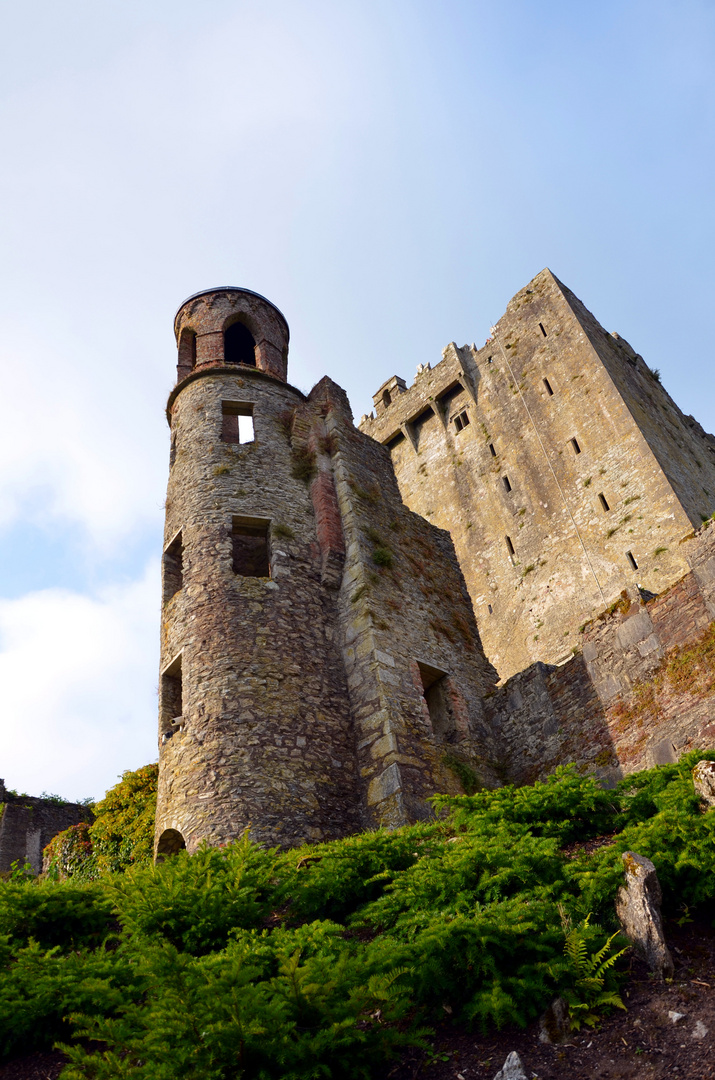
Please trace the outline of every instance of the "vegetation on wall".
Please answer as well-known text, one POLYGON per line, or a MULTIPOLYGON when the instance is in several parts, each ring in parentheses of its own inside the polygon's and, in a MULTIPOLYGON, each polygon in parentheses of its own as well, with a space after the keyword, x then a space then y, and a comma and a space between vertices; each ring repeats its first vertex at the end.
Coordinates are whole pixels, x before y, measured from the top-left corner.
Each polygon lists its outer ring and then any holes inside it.
POLYGON ((93 806, 94 820, 92 824, 84 823, 68 828, 53 838, 44 851, 48 876, 53 880, 72 877, 91 881, 103 873, 120 872, 136 863, 148 860, 152 858, 158 765, 151 764, 134 771, 123 772, 121 782, 108 791, 103 800, 93 806))
MULTIPOLYGON (((629 847, 654 860, 663 888, 666 911, 686 903, 692 909, 715 900, 715 812, 703 813, 693 789, 691 770, 697 760, 715 755, 694 753, 673 764, 630 776, 611 792, 570 768, 561 768, 543 784, 435 799, 436 820, 388 832, 379 831, 291 851, 263 850, 245 839, 224 848, 177 854, 158 867, 146 862, 84 882, 32 880, 20 874, 0 886, 0 1054, 4 1057, 61 1040, 70 1059, 63 1080, 140 1077, 152 1080, 262 1078, 369 1077, 406 1044, 423 1044, 435 1019, 447 1016, 479 1028, 529 1022, 559 993, 568 1002, 576 1023, 592 1023, 619 1001, 613 899, 623 876, 620 854, 629 847), (612 838, 594 851, 588 841, 598 835, 612 838)), ((127 810, 119 801, 115 823, 127 810)))

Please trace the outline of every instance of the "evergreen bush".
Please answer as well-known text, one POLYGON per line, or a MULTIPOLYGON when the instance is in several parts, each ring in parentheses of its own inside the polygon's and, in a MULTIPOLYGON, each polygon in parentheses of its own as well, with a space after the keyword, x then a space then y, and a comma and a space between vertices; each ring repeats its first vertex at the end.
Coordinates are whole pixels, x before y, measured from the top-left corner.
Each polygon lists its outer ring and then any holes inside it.
MULTIPOLYGON (((69 1058, 63 1080, 136 1078, 163 1080, 200 1076, 202 1080, 352 1078, 384 1075, 386 1061, 406 1044, 423 1045, 428 1024, 446 1015, 479 1028, 528 1023, 558 994, 568 1002, 574 1024, 592 1024, 619 1002, 617 961, 624 945, 617 940, 613 901, 623 878, 621 855, 628 847, 653 860, 662 883, 665 910, 711 905, 715 897, 715 811, 704 812, 694 792, 691 773, 697 759, 714 756, 695 752, 672 764, 628 777, 609 792, 572 768, 560 769, 544 783, 435 799, 436 819, 390 832, 379 831, 291 851, 263 850, 245 838, 224 848, 183 852, 154 867, 145 855, 128 863, 107 817, 103 861, 95 862, 93 881, 32 880, 20 873, 0 884, 0 1055, 6 1057, 60 1040, 69 1058)), ((120 801, 116 814, 148 836, 149 798, 135 814, 120 801)))

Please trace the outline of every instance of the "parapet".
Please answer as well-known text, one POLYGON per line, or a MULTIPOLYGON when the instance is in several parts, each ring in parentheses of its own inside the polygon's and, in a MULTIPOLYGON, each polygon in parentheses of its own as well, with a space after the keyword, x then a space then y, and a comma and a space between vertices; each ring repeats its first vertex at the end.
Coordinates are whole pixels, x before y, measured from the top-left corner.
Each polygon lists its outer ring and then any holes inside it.
POLYGON ((194 294, 182 303, 175 317, 174 327, 178 348, 177 383, 200 368, 239 365, 256 369, 283 382, 287 381, 287 363, 289 332, 287 321, 278 308, 262 296, 250 290, 232 287, 219 287, 194 294))

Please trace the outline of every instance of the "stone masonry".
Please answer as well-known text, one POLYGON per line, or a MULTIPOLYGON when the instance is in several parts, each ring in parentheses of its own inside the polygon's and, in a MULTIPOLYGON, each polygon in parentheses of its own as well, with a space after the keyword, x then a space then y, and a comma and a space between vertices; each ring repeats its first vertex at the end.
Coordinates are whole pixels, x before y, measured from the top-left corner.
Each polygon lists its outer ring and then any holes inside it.
POLYGON ((45 846, 61 831, 82 821, 92 821, 92 811, 87 807, 79 804, 65 803, 56 800, 17 794, 6 790, 4 781, 0 780, 0 873, 8 873, 15 862, 21 867, 28 862, 36 874, 42 869, 42 853, 45 846))
POLYGON ((497 676, 483 655, 471 603, 449 535, 410 511, 402 503, 388 450, 355 429, 345 392, 324 378, 307 397, 286 382, 288 325, 271 303, 246 290, 218 289, 191 297, 177 313, 178 383, 170 396, 171 462, 166 508, 160 701, 160 765, 156 839, 159 856, 206 841, 221 845, 248 829, 260 841, 285 844, 336 837, 370 825, 397 825, 429 814, 427 798, 437 790, 460 791, 460 768, 480 768, 488 777, 493 754, 482 701, 497 676))
POLYGON ((420 368, 411 388, 395 375, 374 395, 375 413, 362 419, 359 427, 389 449, 402 496, 410 508, 450 532, 475 610, 487 655, 504 679, 535 662, 559 663, 580 646, 578 627, 615 601, 623 589, 639 585, 658 594, 689 572, 681 541, 715 511, 715 439, 679 410, 642 358, 618 335, 607 333, 574 295, 546 269, 514 297, 483 348, 449 345, 440 364, 420 368))
POLYGON ((430 815, 429 796, 508 781, 529 783, 570 760, 610 785, 629 770, 674 760, 688 748, 713 746, 715 731, 715 529, 715 439, 677 408, 645 363, 618 335, 607 334, 573 295, 546 269, 512 300, 484 348, 448 346, 436 368, 421 367, 411 388, 395 375, 379 389, 373 414, 355 427, 345 391, 325 377, 306 395, 287 382, 288 324, 273 304, 247 289, 219 288, 191 296, 176 314, 177 380, 166 407, 171 433, 162 588, 157 856, 230 841, 247 831, 262 843, 290 845, 339 837, 367 827, 395 827, 430 815))

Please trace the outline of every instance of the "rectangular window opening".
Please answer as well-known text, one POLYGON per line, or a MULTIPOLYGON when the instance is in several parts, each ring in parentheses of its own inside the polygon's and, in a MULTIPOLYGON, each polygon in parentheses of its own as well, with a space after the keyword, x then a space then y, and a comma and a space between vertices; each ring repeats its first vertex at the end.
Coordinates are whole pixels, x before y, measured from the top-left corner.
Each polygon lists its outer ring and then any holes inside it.
POLYGON ((633 570, 637 570, 638 566, 637 562, 631 551, 627 551, 626 556, 633 570))
POLYGON ((232 548, 233 570, 236 575, 248 577, 270 577, 268 537, 269 521, 260 519, 232 518, 232 548))
POLYGON ((515 554, 515 550, 511 539, 508 535, 505 537, 507 549, 509 553, 512 558, 515 554))
POLYGON ((546 337, 547 333, 542 323, 540 321, 539 326, 543 336, 546 337))
POLYGON ((458 414, 454 419, 455 428, 457 432, 461 431, 463 427, 463 424, 460 416, 458 414))
POLYGON ((554 392, 547 378, 543 378, 543 382, 549 396, 553 396, 554 392))
POLYGON ((577 455, 581 453, 581 449, 577 440, 574 436, 570 441, 574 451, 577 455))
POLYGON ((462 429, 470 424, 469 416, 466 410, 464 410, 454 417, 454 423, 456 431, 461 431, 462 429))
POLYGON ((167 602, 183 587, 183 546, 181 530, 164 551, 162 568, 163 572, 163 603, 167 602))
POLYGON ((239 444, 254 442, 253 404, 225 401, 222 404, 222 425, 221 440, 228 443, 239 444))
POLYGON ((163 732, 171 731, 172 725, 176 726, 183 715, 182 656, 180 653, 165 670, 162 674, 160 688, 161 697, 160 704, 161 726, 163 732))
POLYGON ((509 480, 508 476, 504 475, 502 479, 505 489, 507 493, 511 492, 512 486, 509 480))
POLYGON ((488 611, 490 615, 493 613, 493 609, 491 604, 488 604, 488 611))
POLYGON ((493 444, 494 443, 489 443, 489 449, 492 457, 496 458, 497 454, 497 453, 493 444))
POLYGON ((603 493, 599 493, 598 497, 601 505, 604 512, 608 512, 610 509, 609 505, 603 493))
POLYGON ((457 742, 457 725, 450 698, 448 682, 449 676, 444 672, 429 665, 418 662, 424 697, 426 702, 435 739, 440 744, 457 742))

